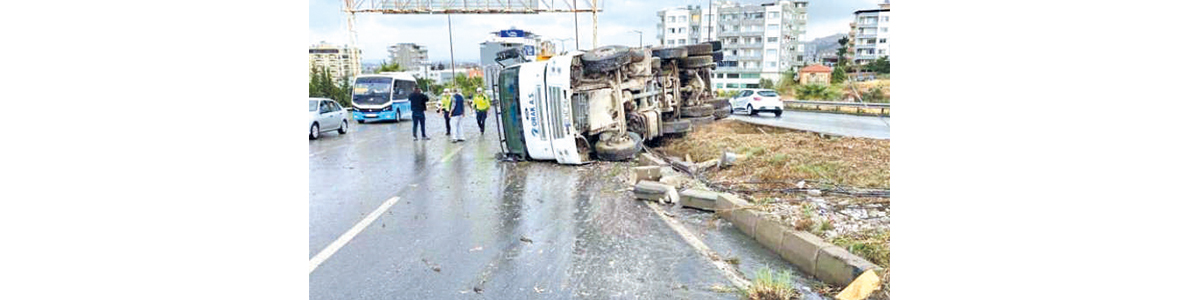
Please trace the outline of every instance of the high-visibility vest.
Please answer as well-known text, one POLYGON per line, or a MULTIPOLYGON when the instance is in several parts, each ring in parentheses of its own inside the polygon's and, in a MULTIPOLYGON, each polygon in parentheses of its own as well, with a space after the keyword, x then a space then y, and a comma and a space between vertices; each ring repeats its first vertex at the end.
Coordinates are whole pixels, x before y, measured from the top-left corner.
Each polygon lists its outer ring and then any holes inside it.
POLYGON ((452 96, 448 94, 443 94, 441 97, 441 105, 442 109, 447 110, 451 109, 450 108, 452 96))
POLYGON ((489 109, 490 105, 490 101, 487 96, 481 93, 477 93, 474 97, 474 105, 476 110, 485 110, 489 109))

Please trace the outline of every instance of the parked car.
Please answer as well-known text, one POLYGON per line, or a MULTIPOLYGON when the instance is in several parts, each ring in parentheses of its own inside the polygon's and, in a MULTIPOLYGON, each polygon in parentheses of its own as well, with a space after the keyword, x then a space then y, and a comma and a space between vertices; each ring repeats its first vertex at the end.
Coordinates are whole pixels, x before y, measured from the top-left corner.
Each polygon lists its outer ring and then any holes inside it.
POLYGON ((761 111, 770 111, 774 113, 776 117, 781 116, 784 107, 779 95, 776 91, 769 89, 743 89, 729 99, 731 109, 731 113, 740 111, 745 112, 751 115, 756 115, 761 111))
POLYGON ((310 118, 308 123, 309 129, 309 139, 314 139, 318 138, 321 132, 326 132, 336 130, 340 134, 345 134, 348 130, 348 121, 345 109, 331 99, 325 98, 309 98, 309 106, 310 118))

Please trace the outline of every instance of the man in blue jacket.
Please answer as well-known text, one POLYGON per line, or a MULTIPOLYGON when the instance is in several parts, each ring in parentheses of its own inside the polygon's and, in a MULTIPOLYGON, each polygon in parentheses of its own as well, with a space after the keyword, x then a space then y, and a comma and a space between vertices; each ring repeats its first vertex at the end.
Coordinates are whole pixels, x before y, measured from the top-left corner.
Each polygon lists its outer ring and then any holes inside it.
POLYGON ((426 109, 426 103, 430 100, 427 96, 423 94, 421 89, 419 87, 414 89, 414 92, 410 93, 408 99, 411 105, 413 123, 412 128, 414 141, 418 140, 417 133, 418 125, 420 128, 421 134, 421 138, 425 140, 430 140, 426 135, 425 126, 425 117, 424 113, 426 109))
POLYGON ((452 142, 457 142, 464 141, 462 130, 462 126, 465 102, 463 97, 456 89, 455 91, 450 110, 450 121, 452 136, 452 142))

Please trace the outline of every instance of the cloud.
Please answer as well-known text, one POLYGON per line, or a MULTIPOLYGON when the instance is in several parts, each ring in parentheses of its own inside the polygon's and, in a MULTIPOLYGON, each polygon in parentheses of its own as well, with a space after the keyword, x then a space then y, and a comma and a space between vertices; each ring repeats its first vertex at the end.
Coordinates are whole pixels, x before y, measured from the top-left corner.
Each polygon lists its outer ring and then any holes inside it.
MULTIPOLYGON (((387 58, 387 47, 399 43, 417 43, 429 47, 431 61, 448 61, 450 50, 446 15, 404 15, 356 14, 357 41, 366 62, 377 62, 387 58)), ((455 61, 480 61, 478 46, 492 32, 513 27, 528 30, 543 36, 562 39, 575 38, 575 17, 570 12, 534 15, 452 15, 455 61)), ((707 0, 644 1, 618 1, 603 1, 603 11, 598 16, 599 26, 597 34, 600 45, 615 45, 638 46, 639 36, 631 30, 642 30, 642 42, 646 45, 655 44, 657 11, 667 8, 695 5, 708 6, 707 0)), ((848 25, 854 10, 876 8, 877 0, 815 0, 809 2, 806 40, 849 31, 848 25)), ((346 27, 346 14, 342 12, 341 1, 322 0, 310 0, 309 13, 310 45, 323 41, 335 44, 345 44, 349 41, 346 27)), ((581 12, 578 16, 579 47, 586 49, 592 48, 592 14, 581 12)), ((743 5, 761 3, 766 1, 742 1, 743 5)), ((566 41, 567 48, 573 49, 576 41, 566 41)))

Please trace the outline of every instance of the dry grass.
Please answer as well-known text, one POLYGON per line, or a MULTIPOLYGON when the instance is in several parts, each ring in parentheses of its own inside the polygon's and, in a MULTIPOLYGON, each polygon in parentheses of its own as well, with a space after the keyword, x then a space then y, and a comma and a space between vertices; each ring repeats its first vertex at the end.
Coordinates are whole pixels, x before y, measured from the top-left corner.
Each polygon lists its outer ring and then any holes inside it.
POLYGON ((737 162, 732 166, 709 175, 709 179, 715 181, 779 181, 793 183, 803 180, 815 183, 820 181, 845 186, 887 189, 890 185, 890 141, 861 138, 847 138, 825 139, 814 133, 795 131, 743 123, 728 118, 706 126, 699 126, 684 139, 668 139, 661 148, 667 155, 682 157, 689 155, 696 161, 703 161, 717 158, 722 152, 728 150, 738 154, 737 162))
POLYGON ((746 291, 746 298, 755 300, 792 299, 799 295, 792 286, 791 281, 791 273, 787 271, 781 273, 777 273, 764 267, 759 269, 751 285, 746 291))

